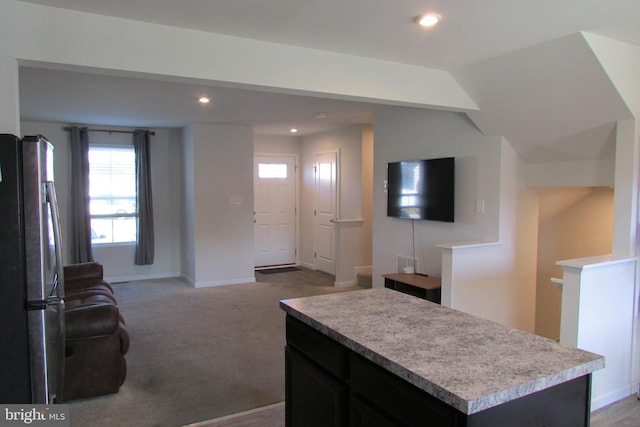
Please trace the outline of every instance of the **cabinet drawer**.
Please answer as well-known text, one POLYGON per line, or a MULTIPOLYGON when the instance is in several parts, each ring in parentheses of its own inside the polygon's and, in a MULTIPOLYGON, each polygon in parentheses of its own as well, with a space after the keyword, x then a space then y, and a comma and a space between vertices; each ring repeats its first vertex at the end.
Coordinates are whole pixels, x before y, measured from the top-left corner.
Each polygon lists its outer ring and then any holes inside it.
POLYGON ((397 420, 403 425, 410 426, 424 425, 435 426, 451 426, 458 425, 463 414, 398 377, 358 355, 351 354, 351 386, 361 396, 375 406, 384 410, 390 418, 397 420))
POLYGON ((286 323, 286 331, 287 345, 297 350, 329 372, 339 378, 344 379, 347 377, 348 367, 348 350, 344 347, 332 339, 294 318, 287 316, 286 323))

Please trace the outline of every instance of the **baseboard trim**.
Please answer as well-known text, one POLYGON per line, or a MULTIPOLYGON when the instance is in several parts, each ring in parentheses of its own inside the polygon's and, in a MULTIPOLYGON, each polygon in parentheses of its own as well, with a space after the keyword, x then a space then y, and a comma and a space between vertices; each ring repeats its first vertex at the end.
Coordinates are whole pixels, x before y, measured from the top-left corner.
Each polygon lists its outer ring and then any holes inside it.
POLYGON ((255 276, 250 276, 252 277, 242 278, 230 279, 218 281, 201 282, 197 282, 193 283, 193 287, 198 288, 213 287, 218 286, 233 285, 238 284, 255 283, 256 281, 255 276))
POLYGON ((124 283, 134 281, 179 278, 185 281, 192 287, 197 288, 201 288, 219 286, 238 284, 253 283, 256 281, 254 276, 243 278, 230 279, 218 281, 202 282, 194 282, 191 278, 179 273, 167 273, 163 274, 129 276, 107 277, 104 280, 112 284, 124 283))
POLYGON ((184 277, 178 272, 166 272, 168 273, 150 274, 139 275, 125 276, 105 276, 104 280, 112 284, 115 284, 133 281, 148 280, 166 279, 173 278, 179 278, 184 277))
POLYGON ((302 262, 298 264, 298 265, 306 268, 312 270, 316 270, 316 269, 315 265, 311 263, 302 262))
POLYGON ((334 286, 339 288, 353 286, 357 284, 355 280, 352 280, 348 281, 334 282, 334 286))
POLYGON ((627 386, 613 392, 609 393, 605 395, 596 396, 592 396, 591 405, 591 411, 595 411, 608 405, 618 401, 634 394, 633 386, 631 384, 627 386))

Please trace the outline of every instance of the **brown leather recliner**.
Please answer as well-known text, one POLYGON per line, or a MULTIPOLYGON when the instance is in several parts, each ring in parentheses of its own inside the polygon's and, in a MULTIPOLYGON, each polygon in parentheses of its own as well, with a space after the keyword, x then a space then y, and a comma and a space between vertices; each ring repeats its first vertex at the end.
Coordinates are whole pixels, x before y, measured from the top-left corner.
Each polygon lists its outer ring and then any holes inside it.
POLYGON ((102 264, 95 262, 88 262, 64 266, 65 294, 67 298, 72 298, 79 293, 94 292, 102 293, 113 298, 113 289, 110 284, 103 279, 103 268, 102 264))
POLYGON ((84 263, 64 266, 65 282, 65 378, 63 396, 65 401, 118 392, 125 379, 127 367, 124 356, 129 348, 129 336, 110 284, 103 280, 103 269, 100 263, 84 263))

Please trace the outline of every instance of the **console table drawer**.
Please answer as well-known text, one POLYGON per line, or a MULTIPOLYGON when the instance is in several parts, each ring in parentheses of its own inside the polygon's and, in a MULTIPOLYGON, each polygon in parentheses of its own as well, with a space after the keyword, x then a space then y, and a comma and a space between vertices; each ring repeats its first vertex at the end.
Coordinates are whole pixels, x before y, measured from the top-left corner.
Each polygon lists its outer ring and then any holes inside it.
POLYGON ((391 289, 427 300, 439 304, 441 303, 441 278, 416 274, 400 273, 384 274, 385 288, 391 289))

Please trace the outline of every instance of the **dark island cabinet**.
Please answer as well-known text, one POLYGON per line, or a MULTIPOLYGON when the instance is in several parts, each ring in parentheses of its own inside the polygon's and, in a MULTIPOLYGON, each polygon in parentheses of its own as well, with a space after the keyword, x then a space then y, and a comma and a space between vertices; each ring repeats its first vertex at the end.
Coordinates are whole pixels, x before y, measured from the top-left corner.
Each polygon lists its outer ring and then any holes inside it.
POLYGON ((353 395, 350 401, 350 415, 351 427, 400 427, 402 425, 392 420, 387 416, 356 395, 353 395))
POLYGON ((588 401, 590 390, 590 374, 582 377, 474 414, 466 414, 434 397, 293 317, 286 316, 287 346, 285 350, 285 407, 286 427, 406 427, 429 426, 491 427, 512 425, 525 426, 589 426, 589 408, 588 401))
POLYGON ((334 378, 294 350, 286 349, 285 355, 287 402, 285 408, 286 426, 300 426, 317 427, 326 426, 345 427, 349 425, 347 421, 348 415, 348 403, 349 399, 347 386, 334 378))
POLYGON ((439 426, 464 426, 459 421, 461 413, 351 351, 328 337, 287 315, 287 346, 285 350, 285 410, 287 427, 407 427, 420 425, 439 426))
POLYGON ((286 426, 316 427, 327 426, 344 427, 349 426, 349 388, 346 382, 348 365, 348 350, 341 345, 297 320, 287 316, 286 326, 287 332, 287 347, 285 351, 285 410, 286 426))

